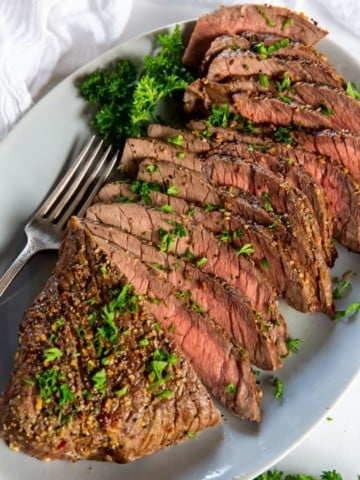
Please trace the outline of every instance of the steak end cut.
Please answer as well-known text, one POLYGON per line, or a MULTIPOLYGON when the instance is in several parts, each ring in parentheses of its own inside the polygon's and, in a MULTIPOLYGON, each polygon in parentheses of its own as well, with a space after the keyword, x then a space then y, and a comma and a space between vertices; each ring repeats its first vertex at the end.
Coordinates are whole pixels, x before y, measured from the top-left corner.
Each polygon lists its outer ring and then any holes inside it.
POLYGON ((64 459, 69 460, 92 459, 124 463, 149 454, 181 441, 201 430, 220 421, 220 415, 207 392, 185 357, 177 348, 172 338, 145 309, 141 299, 125 281, 121 273, 95 244, 89 234, 74 217, 70 222, 55 269, 42 291, 25 314, 20 327, 18 352, 13 372, 0 404, 0 434, 12 449, 23 451, 40 459, 64 459))

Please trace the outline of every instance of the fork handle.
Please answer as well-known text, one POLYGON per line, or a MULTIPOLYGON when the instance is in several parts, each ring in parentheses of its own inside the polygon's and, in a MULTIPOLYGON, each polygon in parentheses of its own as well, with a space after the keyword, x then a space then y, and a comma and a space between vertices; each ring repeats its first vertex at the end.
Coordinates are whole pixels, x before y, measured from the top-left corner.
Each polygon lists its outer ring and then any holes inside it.
POLYGON ((38 242, 34 239, 28 239, 26 245, 10 266, 0 278, 0 297, 1 297, 17 274, 19 273, 31 257, 36 253, 42 249, 38 242))

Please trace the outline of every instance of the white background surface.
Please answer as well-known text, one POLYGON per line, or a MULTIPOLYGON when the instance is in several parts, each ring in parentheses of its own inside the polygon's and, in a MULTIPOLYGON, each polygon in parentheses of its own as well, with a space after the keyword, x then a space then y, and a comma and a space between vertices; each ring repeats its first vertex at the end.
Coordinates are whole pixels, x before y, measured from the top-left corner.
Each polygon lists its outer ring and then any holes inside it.
MULTIPOLYGON (((360 469, 360 375, 334 407, 329 412, 328 419, 323 419, 297 448, 291 452, 278 464, 274 466, 286 473, 305 473, 319 477, 323 470, 336 470, 342 474, 344 480, 357 480, 360 469)), ((133 0, 134 4, 129 22, 122 36, 124 40, 153 29, 171 23, 193 18, 205 11, 211 9, 214 2, 182 0, 133 0)), ((359 57, 360 47, 360 40, 341 25, 326 16, 325 23, 321 21, 321 26, 327 28, 330 33, 329 37, 340 45, 345 44, 350 45, 354 56, 359 57)), ((312 1, 294 2, 294 8, 303 3, 307 13, 317 19, 325 11, 320 7, 314 6, 312 1)), ((324 369, 328 368, 324 364, 324 369)), ((302 412, 298 412, 301 417, 302 412)))

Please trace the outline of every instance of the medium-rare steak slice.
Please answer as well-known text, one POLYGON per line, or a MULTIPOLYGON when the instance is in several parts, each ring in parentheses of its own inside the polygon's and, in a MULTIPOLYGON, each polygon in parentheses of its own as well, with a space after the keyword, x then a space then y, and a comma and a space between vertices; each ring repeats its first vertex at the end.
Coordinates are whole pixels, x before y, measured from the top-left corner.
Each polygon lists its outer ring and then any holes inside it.
POLYGON ((293 130, 292 135, 298 145, 305 150, 318 153, 321 155, 325 155, 333 159, 346 168, 353 176, 358 183, 360 183, 360 135, 353 134, 343 131, 335 131, 326 129, 318 132, 307 132, 303 130, 293 130))
MULTIPOLYGON (((165 211, 173 211, 182 215, 191 215, 194 221, 214 232, 221 241, 233 244, 238 250, 250 244, 254 250, 251 258, 264 275, 271 283, 280 295, 284 296, 290 306, 300 311, 307 311, 309 303, 312 294, 308 277, 310 273, 300 265, 294 262, 293 256, 282 236, 279 232, 245 219, 238 215, 225 210, 221 211, 213 210, 207 211, 178 197, 169 196, 157 191, 150 191, 148 203, 156 206, 165 211)), ((141 201, 141 196, 134 196, 131 184, 117 182, 105 184, 96 197, 95 202, 102 202, 109 203, 116 202, 141 201)))
MULTIPOLYGON (((206 177, 213 183, 223 185, 238 187, 257 197, 262 201, 264 206, 269 205, 268 212, 285 219, 289 226, 290 233, 288 240, 293 249, 294 258, 312 272, 310 278, 316 293, 317 302, 309 304, 310 311, 322 309, 331 315, 333 311, 333 306, 331 282, 321 243, 321 239, 318 226, 308 199, 299 191, 285 182, 281 182, 277 176, 259 166, 251 165, 241 161, 233 162, 229 159, 219 158, 206 159, 201 167, 195 165, 196 169, 202 168, 206 177)), ((206 182, 196 178, 197 171, 162 163, 150 160, 141 162, 137 178, 147 182, 152 180, 167 185, 174 184, 180 196, 186 199, 197 197, 198 202, 205 196, 208 188, 206 182), (149 164, 152 168, 149 174, 149 164)))
MULTIPOLYGON (((124 274, 129 282, 141 294, 148 311, 154 315, 161 327, 171 333, 175 342, 188 359, 199 377, 213 395, 227 408, 235 414, 246 420, 260 421, 260 397, 247 352, 234 345, 224 330, 205 313, 199 312, 189 304, 182 299, 177 298, 174 290, 169 283, 162 279, 156 271, 126 250, 100 237, 94 236, 94 240, 98 246, 124 274)), ((155 371, 157 376, 166 377, 166 371, 161 374, 160 365, 155 371)))
POLYGON ((197 21, 183 56, 183 62, 189 66, 196 67, 199 65, 211 43, 216 37, 226 34, 238 34, 243 32, 268 33, 282 37, 287 37, 296 41, 300 41, 305 44, 312 45, 316 43, 324 37, 327 32, 319 28, 316 24, 311 22, 302 14, 298 14, 286 8, 267 5, 257 5, 245 4, 226 7, 221 7, 215 11, 199 17, 197 21))
POLYGON ((206 313, 214 320, 225 329, 234 342, 247 350, 251 362, 256 366, 265 370, 273 370, 281 366, 281 362, 275 346, 267 334, 250 303, 239 293, 225 283, 202 271, 189 261, 185 261, 167 252, 163 252, 149 242, 145 242, 119 229, 88 221, 85 221, 86 226, 92 234, 99 236, 121 247, 157 270, 161 276, 176 289, 176 296, 180 299, 185 299, 189 301, 192 308, 206 313))
POLYGON ((269 149, 265 152, 260 148, 251 148, 248 143, 234 142, 226 142, 219 145, 207 154, 211 156, 213 154, 224 155, 242 159, 262 166, 281 176, 283 180, 296 187, 306 195, 310 202, 319 225, 321 238, 322 243, 328 265, 333 266, 336 256, 336 251, 333 242, 333 222, 329 210, 324 190, 314 180, 307 172, 293 162, 289 163, 288 157, 282 160, 276 155, 269 153, 269 149))
POLYGON ((168 251, 186 260, 188 258, 196 261, 199 269, 223 279, 230 285, 239 290, 251 303, 259 314, 259 319, 263 321, 265 328, 269 331, 269 335, 276 345, 280 354, 286 354, 287 350, 286 340, 287 336, 285 322, 279 311, 275 293, 264 276, 244 254, 238 255, 235 249, 219 240, 207 229, 192 221, 191 217, 183 218, 179 215, 162 212, 150 207, 145 207, 139 204, 130 203, 126 204, 93 204, 87 211, 86 217, 89 220, 120 228, 126 232, 134 235, 143 240, 148 240, 157 245, 159 249, 168 251))
POLYGON ((360 116, 354 117, 354 109, 349 106, 349 110, 340 108, 343 100, 345 105, 353 104, 352 99, 340 90, 336 101, 334 96, 328 97, 326 87, 321 87, 323 90, 318 86, 316 90, 319 94, 319 101, 316 106, 293 100, 288 95, 281 95, 277 97, 271 94, 261 93, 248 94, 244 92, 232 94, 233 106, 237 112, 255 123, 269 123, 275 125, 291 126, 293 125, 314 130, 326 129, 341 130, 348 129, 351 133, 360 134, 360 116), (324 99, 323 104, 320 99, 324 99))
POLYGON ((258 82, 238 80, 222 84, 205 79, 198 79, 188 85, 183 98, 185 113, 189 116, 203 115, 208 116, 211 112, 213 105, 219 106, 226 103, 232 113, 236 112, 255 123, 289 126, 297 126, 314 130, 328 129, 339 130, 348 129, 351 133, 360 134, 360 123, 357 102, 342 90, 331 88, 325 85, 307 84, 300 82, 293 84, 290 88, 279 91, 272 91, 258 82), (342 103, 347 106, 347 111, 341 108, 342 103))
POLYGON ((206 78, 211 81, 222 82, 241 77, 249 77, 255 75, 260 75, 268 77, 280 76, 286 73, 292 82, 300 81, 309 82, 314 82, 335 87, 342 87, 343 81, 341 77, 334 72, 332 68, 316 63, 301 59, 293 59, 282 56, 261 58, 258 54, 248 51, 225 49, 211 61, 206 74, 206 78))
POLYGON ((250 50, 258 54, 263 58, 270 56, 274 57, 278 56, 304 60, 311 62, 320 64, 327 68, 334 69, 328 62, 326 56, 322 54, 310 46, 300 42, 292 41, 287 38, 274 36, 270 34, 263 34, 257 33, 256 35, 246 32, 240 35, 223 35, 216 38, 212 41, 205 55, 201 65, 201 74, 206 75, 208 65, 212 59, 226 49, 230 48, 234 50, 240 49, 244 51, 250 50))
POLYGON ((121 272, 76 218, 70 221, 55 269, 42 291, 25 314, 20 327, 18 350, 11 379, 2 397, 0 409, 0 434, 11 447, 41 459, 94 459, 124 463, 154 452, 185 439, 188 435, 219 422, 220 415, 188 361, 177 347, 173 338, 146 309, 140 297, 133 291, 121 272))

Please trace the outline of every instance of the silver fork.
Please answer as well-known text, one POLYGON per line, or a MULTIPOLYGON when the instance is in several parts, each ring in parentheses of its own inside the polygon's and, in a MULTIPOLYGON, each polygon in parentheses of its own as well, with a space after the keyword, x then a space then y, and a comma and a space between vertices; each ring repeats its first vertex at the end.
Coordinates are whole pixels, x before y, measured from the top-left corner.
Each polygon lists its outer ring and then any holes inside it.
POLYGON ((96 142, 94 135, 84 147, 70 168, 51 193, 44 201, 25 226, 27 242, 24 248, 0 279, 0 298, 15 277, 34 254, 42 250, 53 250, 59 248, 66 224, 71 215, 75 214, 81 217, 92 201, 99 188, 109 175, 117 160, 118 151, 109 159, 112 146, 108 147, 104 153, 100 152, 104 141, 96 142))

